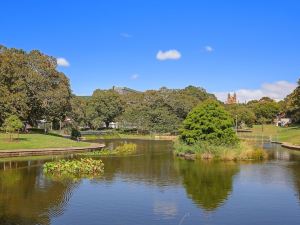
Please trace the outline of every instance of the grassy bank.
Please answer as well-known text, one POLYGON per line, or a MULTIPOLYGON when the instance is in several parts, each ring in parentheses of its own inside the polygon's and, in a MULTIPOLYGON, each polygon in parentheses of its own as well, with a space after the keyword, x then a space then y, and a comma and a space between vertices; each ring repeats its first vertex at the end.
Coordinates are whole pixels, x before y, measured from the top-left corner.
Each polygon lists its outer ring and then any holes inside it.
POLYGON ((32 149, 53 148, 78 147, 83 147, 91 145, 89 143, 79 142, 64 138, 50 135, 38 134, 20 134, 19 136, 19 140, 15 139, 12 141, 9 140, 9 135, 7 134, 0 133, 0 151, 3 150, 25 149, 32 149))
POLYGON ((262 126, 260 125, 255 125, 252 130, 254 131, 250 135, 257 136, 267 136, 271 138, 271 140, 281 142, 285 142, 296 145, 300 145, 300 125, 296 126, 286 127, 278 127, 274 125, 264 125, 262 131, 262 126))
POLYGON ((176 138, 175 136, 171 136, 155 135, 145 134, 147 135, 137 134, 132 134, 114 133, 109 133, 111 134, 93 135, 84 135, 82 136, 86 139, 84 140, 89 140, 104 139, 102 140, 109 139, 132 139, 149 140, 172 140, 176 138))
POLYGON ((128 143, 127 145, 126 143, 124 144, 119 146, 112 150, 108 149, 105 149, 97 151, 92 151, 88 152, 80 153, 77 155, 88 156, 107 156, 118 155, 122 156, 131 154, 135 153, 137 149, 137 145, 132 143, 128 143))
POLYGON ((175 152, 178 156, 182 156, 186 158, 195 159, 211 159, 228 161, 241 160, 262 160, 267 158, 267 153, 262 149, 257 147, 252 143, 244 141, 241 141, 238 145, 230 147, 209 145, 211 144, 200 143, 193 145, 187 145, 181 142, 177 141, 174 143, 175 152))

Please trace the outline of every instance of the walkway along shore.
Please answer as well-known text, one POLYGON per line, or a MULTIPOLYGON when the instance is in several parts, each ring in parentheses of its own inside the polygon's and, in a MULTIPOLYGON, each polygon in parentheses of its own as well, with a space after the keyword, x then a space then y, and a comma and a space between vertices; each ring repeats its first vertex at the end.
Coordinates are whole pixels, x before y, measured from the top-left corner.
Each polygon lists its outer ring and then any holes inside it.
POLYGON ((289 143, 284 142, 272 141, 271 142, 271 143, 280 144, 282 147, 294 150, 300 150, 300 146, 296 145, 293 145, 289 143))
POLYGON ((57 155, 66 153, 79 152, 90 151, 102 149, 106 146, 103 144, 93 143, 89 146, 85 147, 75 147, 57 148, 53 148, 33 149, 24 149, 4 150, 0 150, 0 158, 7 157, 12 157, 27 156, 31 156, 50 155, 57 155))

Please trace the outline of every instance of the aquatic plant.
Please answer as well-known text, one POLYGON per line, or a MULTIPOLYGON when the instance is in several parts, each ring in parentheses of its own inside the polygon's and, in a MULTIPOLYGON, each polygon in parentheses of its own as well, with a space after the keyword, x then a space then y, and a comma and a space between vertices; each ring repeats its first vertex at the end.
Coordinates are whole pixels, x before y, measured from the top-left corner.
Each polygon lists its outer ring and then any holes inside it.
POLYGON ((126 155, 131 154, 136 152, 137 146, 136 144, 130 143, 126 143, 124 144, 119 146, 112 150, 106 149, 94 151, 89 152, 81 153, 78 155, 89 156, 101 156, 118 155, 126 155))
POLYGON ((127 143, 124 144, 119 146, 114 149, 115 152, 117 152, 117 154, 130 154, 136 152, 137 146, 136 144, 130 143, 127 144, 127 143))
POLYGON ((82 177, 91 178, 99 176, 104 172, 104 165, 102 161, 100 160, 96 160, 89 158, 83 158, 79 160, 61 160, 52 162, 48 162, 44 164, 43 168, 43 172, 47 175, 48 175, 54 178, 78 178, 82 177))

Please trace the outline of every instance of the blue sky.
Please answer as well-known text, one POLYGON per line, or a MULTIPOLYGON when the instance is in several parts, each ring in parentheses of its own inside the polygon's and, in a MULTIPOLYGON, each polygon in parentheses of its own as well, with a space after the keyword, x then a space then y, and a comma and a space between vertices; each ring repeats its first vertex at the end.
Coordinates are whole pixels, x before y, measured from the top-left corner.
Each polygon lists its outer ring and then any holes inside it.
POLYGON ((228 91, 236 91, 241 101, 266 95, 279 99, 294 88, 300 74, 300 1, 283 0, 279 1, 206 0, 182 1, 155 0, 147 1, 122 0, 96 1, 87 0, 78 1, 36 0, 18 1, 1 1, 0 26, 0 43, 8 47, 21 48, 27 50, 38 49, 47 54, 60 58, 64 58, 69 64, 62 60, 62 65, 58 68, 70 78, 73 92, 80 95, 89 95, 97 88, 109 88, 114 85, 131 87, 139 90, 154 89, 164 86, 172 88, 180 88, 190 85, 200 86, 216 94, 222 99, 228 91))

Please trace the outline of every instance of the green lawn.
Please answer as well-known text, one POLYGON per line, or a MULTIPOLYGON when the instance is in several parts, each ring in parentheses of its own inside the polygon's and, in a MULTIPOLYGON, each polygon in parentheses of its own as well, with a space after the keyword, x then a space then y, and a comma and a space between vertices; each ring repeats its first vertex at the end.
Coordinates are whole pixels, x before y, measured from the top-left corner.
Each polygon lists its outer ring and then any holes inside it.
POLYGON ((272 139, 273 140, 281 142, 286 142, 297 145, 300 145, 300 126, 282 127, 277 127, 274 125, 264 125, 263 133, 262 130, 262 126, 260 125, 255 125, 252 130, 253 130, 252 134, 255 135, 257 135, 270 136, 272 139))
MULTIPOLYGON (((4 150, 25 149, 46 148, 53 148, 74 147, 83 147, 91 145, 89 143, 81 142, 77 142, 66 138, 49 135, 39 134, 20 134, 19 139, 20 140, 16 140, 10 141, 9 139, 9 135, 7 134, 0 133, 0 150, 4 150)), ((16 137, 16 135, 13 136, 16 137)))

